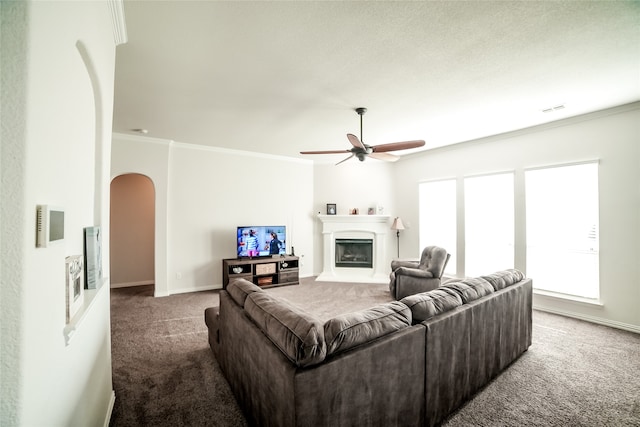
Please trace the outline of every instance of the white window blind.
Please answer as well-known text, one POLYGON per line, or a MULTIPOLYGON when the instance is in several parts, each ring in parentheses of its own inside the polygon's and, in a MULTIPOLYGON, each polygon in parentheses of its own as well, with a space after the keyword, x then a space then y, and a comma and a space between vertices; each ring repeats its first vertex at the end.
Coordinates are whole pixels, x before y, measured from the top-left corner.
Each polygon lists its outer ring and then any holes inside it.
POLYGON ((599 298, 599 256, 598 163, 581 164, 525 171, 526 211, 526 233, 527 245, 526 268, 527 276, 533 278, 534 288, 593 299, 599 298))
POLYGON ((464 178, 465 220, 465 276, 475 277, 514 267, 514 173, 502 173, 493 175, 464 178))

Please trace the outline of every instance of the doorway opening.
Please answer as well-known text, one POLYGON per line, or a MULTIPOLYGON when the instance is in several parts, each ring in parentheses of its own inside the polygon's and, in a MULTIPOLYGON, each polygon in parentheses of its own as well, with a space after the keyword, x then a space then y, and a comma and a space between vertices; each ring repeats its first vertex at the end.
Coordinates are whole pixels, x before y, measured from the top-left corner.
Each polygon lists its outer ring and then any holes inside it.
POLYGON ((118 176, 112 180, 110 191, 110 275, 112 288, 155 284, 155 189, 152 180, 144 175, 132 173, 118 176))

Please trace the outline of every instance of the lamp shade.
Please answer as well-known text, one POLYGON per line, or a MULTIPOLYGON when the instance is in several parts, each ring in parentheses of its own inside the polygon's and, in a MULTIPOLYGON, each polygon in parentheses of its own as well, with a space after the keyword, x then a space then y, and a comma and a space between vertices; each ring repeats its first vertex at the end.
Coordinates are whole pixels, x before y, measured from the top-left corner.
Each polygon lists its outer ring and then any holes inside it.
POLYGON ((400 217, 396 217, 393 222, 392 226, 391 227, 392 230, 404 230, 405 228, 405 227, 400 217))

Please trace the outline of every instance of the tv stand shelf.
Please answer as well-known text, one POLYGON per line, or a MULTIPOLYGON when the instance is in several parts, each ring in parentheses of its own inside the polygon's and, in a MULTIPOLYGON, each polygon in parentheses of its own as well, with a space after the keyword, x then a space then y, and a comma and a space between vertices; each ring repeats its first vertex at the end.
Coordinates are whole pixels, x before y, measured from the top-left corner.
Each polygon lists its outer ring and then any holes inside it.
POLYGON ((286 255, 286 256, 251 258, 241 258, 223 259, 223 289, 225 289, 230 282, 236 279, 243 278, 261 287, 265 288, 275 286, 295 285, 299 284, 299 257, 286 255))

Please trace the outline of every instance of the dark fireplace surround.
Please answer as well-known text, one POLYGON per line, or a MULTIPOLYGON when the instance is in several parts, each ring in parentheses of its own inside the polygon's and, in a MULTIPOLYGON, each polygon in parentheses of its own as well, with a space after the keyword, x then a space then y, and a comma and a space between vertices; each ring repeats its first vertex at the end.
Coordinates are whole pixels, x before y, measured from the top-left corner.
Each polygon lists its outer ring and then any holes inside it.
POLYGON ((335 239, 335 267, 360 268, 373 268, 373 239, 335 239))

